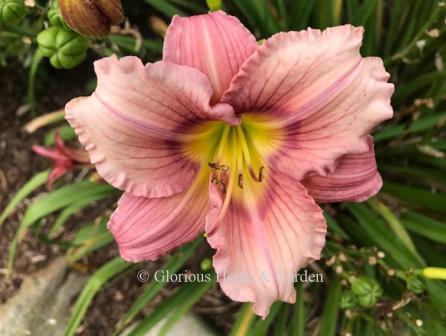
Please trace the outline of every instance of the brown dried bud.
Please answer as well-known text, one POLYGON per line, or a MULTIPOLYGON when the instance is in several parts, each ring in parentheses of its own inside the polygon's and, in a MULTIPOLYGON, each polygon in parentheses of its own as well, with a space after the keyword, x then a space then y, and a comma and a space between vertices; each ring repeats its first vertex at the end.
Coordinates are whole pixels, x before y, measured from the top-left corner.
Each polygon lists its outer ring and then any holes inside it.
POLYGON ((60 0, 60 6, 62 14, 67 24, 75 31, 83 35, 93 37, 104 37, 109 34, 111 25, 117 25, 121 23, 124 17, 121 1, 119 0, 60 0))

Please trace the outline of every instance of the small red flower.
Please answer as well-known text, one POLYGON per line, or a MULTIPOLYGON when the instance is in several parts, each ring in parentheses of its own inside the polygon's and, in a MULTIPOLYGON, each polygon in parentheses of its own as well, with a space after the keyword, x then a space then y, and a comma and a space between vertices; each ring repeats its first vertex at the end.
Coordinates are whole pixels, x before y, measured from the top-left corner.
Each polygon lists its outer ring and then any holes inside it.
POLYGON ((84 165, 90 163, 88 152, 84 151, 84 150, 66 147, 64 142, 60 136, 59 132, 55 132, 55 147, 46 147, 38 145, 34 145, 33 148, 34 152, 41 156, 49 159, 53 161, 53 167, 48 177, 47 186, 48 190, 52 190, 52 186, 55 181, 78 165, 84 165))

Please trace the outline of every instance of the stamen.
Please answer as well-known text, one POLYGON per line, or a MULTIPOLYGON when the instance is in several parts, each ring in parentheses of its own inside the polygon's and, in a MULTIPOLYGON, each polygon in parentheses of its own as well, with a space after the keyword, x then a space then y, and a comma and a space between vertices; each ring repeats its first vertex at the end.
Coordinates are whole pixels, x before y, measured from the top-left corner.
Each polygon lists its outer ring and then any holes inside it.
POLYGON ((230 167, 226 165, 221 165, 214 162, 208 162, 208 166, 213 169, 225 171, 229 170, 230 167))
POLYGON ((259 182, 262 182, 264 178, 264 168, 262 165, 259 170, 259 182))
POLYGON ((243 188, 243 176, 244 175, 240 174, 238 176, 238 185, 242 190, 243 188))
POLYGON ((249 167, 249 172, 251 177, 257 182, 262 182, 264 178, 264 168, 262 165, 259 170, 258 176, 255 174, 252 167, 249 167))

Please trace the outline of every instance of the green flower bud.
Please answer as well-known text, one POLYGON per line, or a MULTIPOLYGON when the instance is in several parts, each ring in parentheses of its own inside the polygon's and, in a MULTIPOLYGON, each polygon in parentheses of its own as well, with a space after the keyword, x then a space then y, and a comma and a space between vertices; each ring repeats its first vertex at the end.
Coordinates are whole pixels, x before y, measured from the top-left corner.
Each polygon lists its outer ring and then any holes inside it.
POLYGON ((355 307, 357 304, 356 298, 353 294, 353 293, 349 291, 346 291, 341 293, 340 302, 340 308, 345 309, 347 309, 355 307))
POLYGON ((54 6, 49 9, 48 14, 48 19, 51 25, 52 26, 62 28, 66 30, 70 30, 69 26, 66 23, 61 13, 59 6, 54 6))
POLYGON ((111 25, 119 25, 123 20, 124 16, 121 1, 119 0, 85 0, 81 1, 77 0, 60 0, 60 6, 62 14, 66 22, 73 30, 78 32, 83 35, 91 37, 106 37, 110 32, 111 25))
POLYGON ((426 286, 424 282, 420 277, 413 273, 411 273, 406 276, 405 281, 406 279, 407 288, 411 291, 417 294, 423 293, 426 287, 426 286))
POLYGON ((382 295, 382 289, 378 282, 372 279, 365 277, 359 277, 354 279, 351 285, 351 289, 353 294, 355 295, 356 299, 361 306, 366 307, 372 307, 382 295))
POLYGON ((206 2, 210 11, 216 11, 221 10, 222 6, 222 1, 220 0, 206 0, 206 2))
POLYGON ((206 258, 201 261, 200 266, 202 271, 207 271, 211 269, 212 267, 212 261, 210 259, 206 258))
POLYGON ((26 16, 27 10, 23 0, 0 0, 0 22, 11 26, 16 25, 21 22, 24 17, 26 16))
POLYGON ((62 69, 69 69, 74 67, 81 63, 85 58, 88 47, 87 40, 83 37, 71 31, 69 31, 56 27, 51 27, 41 32, 37 37, 37 41, 39 45, 39 50, 43 56, 50 58, 50 62, 55 68, 62 69))

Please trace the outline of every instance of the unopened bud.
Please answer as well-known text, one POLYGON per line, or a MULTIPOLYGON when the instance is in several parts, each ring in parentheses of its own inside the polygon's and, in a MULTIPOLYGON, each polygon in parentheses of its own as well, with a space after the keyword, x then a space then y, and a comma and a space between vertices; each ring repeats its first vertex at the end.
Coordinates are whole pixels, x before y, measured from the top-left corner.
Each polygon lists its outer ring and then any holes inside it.
POLYGON ((123 20, 124 16, 121 1, 119 0, 60 0, 60 6, 62 14, 67 24, 74 30, 85 36, 96 37, 106 37, 110 32, 111 26, 120 24, 123 20))
POLYGON ((68 30, 70 29, 66 23, 61 13, 60 9, 58 5, 53 5, 49 10, 47 16, 48 14, 48 19, 51 26, 62 28, 68 30))
POLYGON ((340 299, 340 308, 345 309, 347 309, 355 307, 357 303, 356 299, 352 292, 348 291, 346 291, 342 293, 340 299))
POLYGON ((23 0, 0 0, 0 23, 4 23, 4 24, 13 26, 18 24, 26 16, 27 10, 25 4, 23 0))
POLYGON ((352 283, 351 289, 353 294, 355 295, 358 302, 361 306, 366 307, 372 307, 382 295, 382 289, 378 282, 372 279, 365 277, 357 277, 352 283))
POLYGON ((202 260, 200 264, 200 267, 202 271, 207 271, 211 269, 212 267, 212 261, 210 259, 206 258, 202 260))
POLYGON ((85 59, 88 46, 86 39, 74 32, 65 30, 57 27, 51 27, 41 32, 37 37, 37 41, 39 45, 39 50, 43 56, 50 58, 50 62, 55 68, 62 69, 69 69, 74 67, 81 63, 85 59))
POLYGON ((220 0, 206 0, 206 2, 210 11, 217 11, 221 9, 222 5, 222 1, 220 0))
POLYGON ((411 291, 417 294, 421 294, 426 288, 426 286, 422 278, 415 274, 411 273, 407 275, 405 281, 406 279, 407 288, 411 291))

